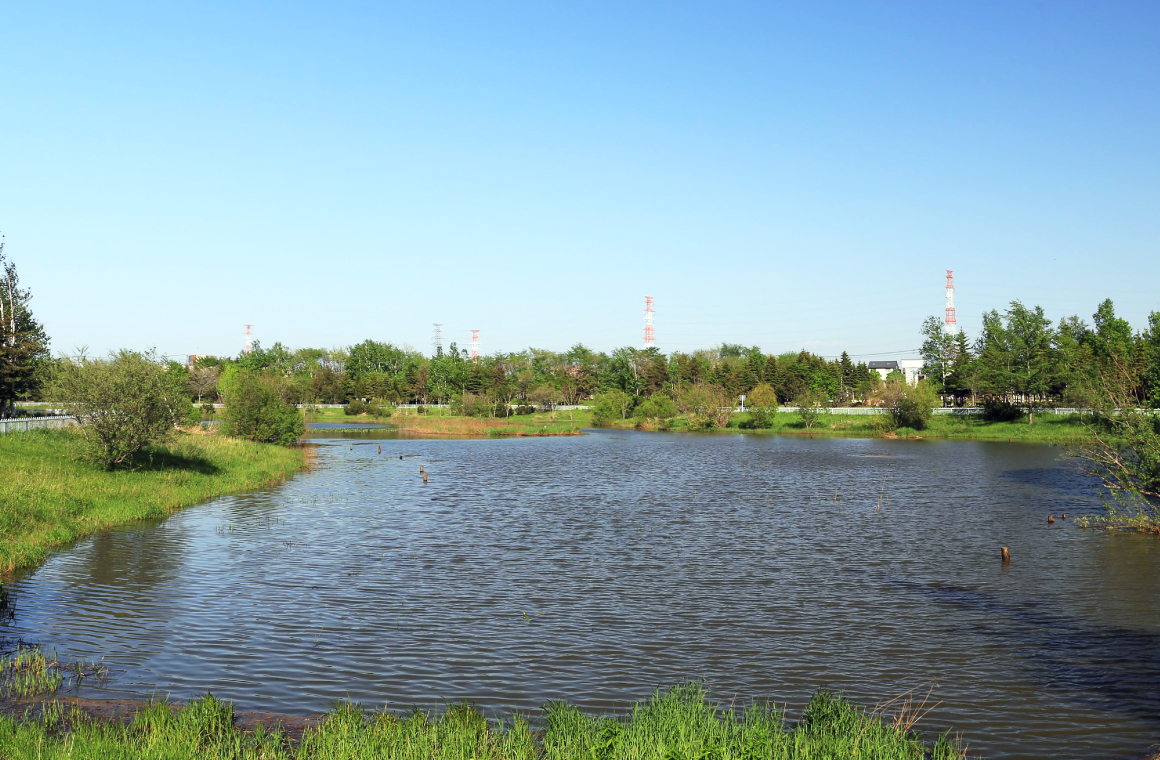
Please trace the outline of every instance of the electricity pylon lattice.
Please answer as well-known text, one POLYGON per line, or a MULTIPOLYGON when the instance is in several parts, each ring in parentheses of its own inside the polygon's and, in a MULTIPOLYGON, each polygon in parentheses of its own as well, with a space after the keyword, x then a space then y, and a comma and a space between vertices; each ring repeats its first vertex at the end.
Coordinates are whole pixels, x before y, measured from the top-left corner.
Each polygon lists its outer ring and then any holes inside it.
POLYGON ((442 351, 442 334, 441 329, 444 323, 433 323, 432 346, 432 356, 436 357, 440 355, 442 351))
POLYGON ((474 329, 470 331, 472 335, 470 358, 474 360, 479 358, 479 336, 480 330, 474 329))
POLYGON ((947 334, 952 336, 957 334, 957 325, 954 301, 954 297, 955 293, 952 270, 946 270, 946 293, 945 322, 944 329, 947 334))
POLYGON ((251 339, 253 325, 249 324, 245 324, 245 341, 244 352, 247 354, 251 353, 252 349, 251 339))
POLYGON ((643 348, 648 349, 655 346, 654 319, 655 311, 653 308, 653 296, 645 296, 646 305, 644 311, 644 329, 643 348))

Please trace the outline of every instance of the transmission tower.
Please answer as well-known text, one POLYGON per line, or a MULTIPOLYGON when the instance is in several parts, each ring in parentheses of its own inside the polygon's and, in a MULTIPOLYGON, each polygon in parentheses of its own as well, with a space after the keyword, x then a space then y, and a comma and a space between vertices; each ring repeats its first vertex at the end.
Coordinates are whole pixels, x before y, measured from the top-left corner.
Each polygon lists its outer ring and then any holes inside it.
POLYGON ((444 323, 433 323, 432 344, 432 356, 438 357, 442 352, 442 333, 441 329, 444 323))
POLYGON ((957 334, 957 325, 954 301, 954 297, 955 293, 952 270, 946 270, 946 294, 945 323, 944 327, 946 334, 953 336, 957 334))
POLYGON ((251 353, 252 349, 252 345, 250 339, 252 333, 252 329, 253 325, 249 324, 245 324, 245 336, 246 342, 244 348, 244 352, 247 354, 251 353))
POLYGON ((653 301, 653 296, 645 296, 646 305, 644 311, 644 329, 643 348, 648 349, 655 346, 654 322, 655 312, 652 305, 653 301))
POLYGON ((470 331, 472 335, 470 358, 474 360, 479 358, 479 336, 480 330, 474 329, 470 331))

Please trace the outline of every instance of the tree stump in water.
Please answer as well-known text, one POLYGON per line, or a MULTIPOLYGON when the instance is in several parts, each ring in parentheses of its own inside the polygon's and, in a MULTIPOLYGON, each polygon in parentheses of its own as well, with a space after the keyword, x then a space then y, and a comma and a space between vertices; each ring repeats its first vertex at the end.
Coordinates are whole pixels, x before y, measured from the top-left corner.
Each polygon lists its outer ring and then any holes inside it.
POLYGON ((1005 546, 1001 546, 1001 558, 1003 563, 1008 563, 1010 560, 1010 554, 1009 547, 1005 546))

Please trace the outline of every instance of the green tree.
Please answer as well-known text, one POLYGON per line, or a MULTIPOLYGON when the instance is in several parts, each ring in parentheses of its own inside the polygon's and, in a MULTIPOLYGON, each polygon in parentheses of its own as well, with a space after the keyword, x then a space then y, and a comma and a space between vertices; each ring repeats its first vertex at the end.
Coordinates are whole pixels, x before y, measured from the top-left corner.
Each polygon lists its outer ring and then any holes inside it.
POLYGON ((0 235, 0 417, 14 414, 16 401, 31 397, 44 381, 49 365, 49 342, 41 324, 34 319, 29 307, 30 291, 19 287, 19 278, 14 263, 5 259, 3 237, 0 235))
POLYGON ((951 373, 955 354, 956 335, 950 334, 946 331, 944 322, 938 316, 930 316, 924 321, 920 332, 924 339, 920 352, 924 360, 924 374, 937 381, 941 392, 949 393, 947 380, 951 373))
POLYGON ((900 376, 891 375, 888 380, 882 394, 885 407, 895 427, 908 427, 917 430, 922 430, 926 428, 933 414, 933 408, 938 402, 938 395, 934 385, 924 380, 920 380, 912 387, 900 376))
POLYGON ((617 420, 626 419, 633 408, 634 401, 632 396, 621 390, 613 389, 598 395, 592 418, 593 424, 599 427, 606 426, 617 420))
POLYGON ((777 394, 772 386, 762 383, 751 390, 747 396, 746 403, 749 413, 749 419, 746 426, 755 429, 767 429, 772 427, 775 416, 778 410, 778 401, 777 394))
POLYGON ((290 445, 299 439, 305 431, 304 418, 295 407, 283 401, 279 394, 278 379, 261 375, 235 365, 226 369, 219 378, 219 393, 226 407, 222 422, 222 433, 235 437, 283 445, 290 445))
POLYGON ((689 429, 711 429, 715 427, 726 427, 732 417, 733 403, 719 387, 706 384, 699 384, 680 388, 675 399, 677 410, 685 416, 689 429))
POLYGON ((826 396, 821 392, 814 390, 808 390, 803 392, 794 400, 794 404, 797 408, 803 424, 806 429, 810 429, 820 421, 821 417, 831 413, 831 409, 826 396))
POLYGON ((134 456, 145 447, 166 441, 177 425, 191 416, 194 409, 189 398, 188 379, 160 364, 154 351, 143 353, 123 350, 105 359, 62 360, 56 370, 53 392, 66 406, 69 414, 77 420, 85 440, 84 453, 86 458, 108 470, 129 464, 134 456))

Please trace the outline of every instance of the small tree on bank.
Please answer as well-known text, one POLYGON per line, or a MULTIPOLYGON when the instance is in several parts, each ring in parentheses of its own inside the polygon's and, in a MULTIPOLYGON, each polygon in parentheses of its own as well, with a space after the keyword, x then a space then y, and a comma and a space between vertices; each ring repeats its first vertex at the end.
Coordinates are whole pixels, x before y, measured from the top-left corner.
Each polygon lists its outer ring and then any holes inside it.
POLYGON ((828 401, 821 393, 814 391, 806 391, 798 396, 794 402, 798 409, 799 414, 806 429, 811 429, 820 419, 824 415, 828 415, 832 412, 828 401))
POLYGON ((53 390, 79 424, 85 440, 84 457, 109 470, 127 464, 135 454, 147 446, 165 442, 178 424, 187 419, 192 411, 186 378, 170 372, 158 362, 154 351, 141 353, 123 350, 105 359, 62 360, 56 370, 53 390))
POLYGON ((282 401, 275 385, 278 379, 263 376, 249 370, 234 366, 222 373, 218 383, 218 392, 226 406, 222 421, 222 431, 230 436, 288 446, 298 440, 306 432, 303 416, 295 406, 282 401))
POLYGON ((1108 527, 1132 528, 1160 534, 1160 416, 1137 406, 1138 374, 1123 353, 1113 353, 1104 366, 1091 367, 1082 380, 1084 397, 1094 413, 1090 422, 1084 422, 1091 436, 1070 453, 1082 461, 1086 474, 1097 479, 1103 487, 1101 494, 1108 512, 1104 517, 1080 522, 1108 527))
POLYGON ((757 429, 767 429, 772 427, 774 419, 779 407, 776 391, 769 385, 763 383, 754 388, 748 395, 746 400, 749 411, 749 419, 745 427, 757 429))
POLYGON ((902 376, 892 373, 889 378, 882 392, 884 405, 895 427, 905 427, 921 430, 926 428, 933 414, 933 408, 939 401, 937 393, 930 383, 921 379, 914 386, 909 385, 902 376))

